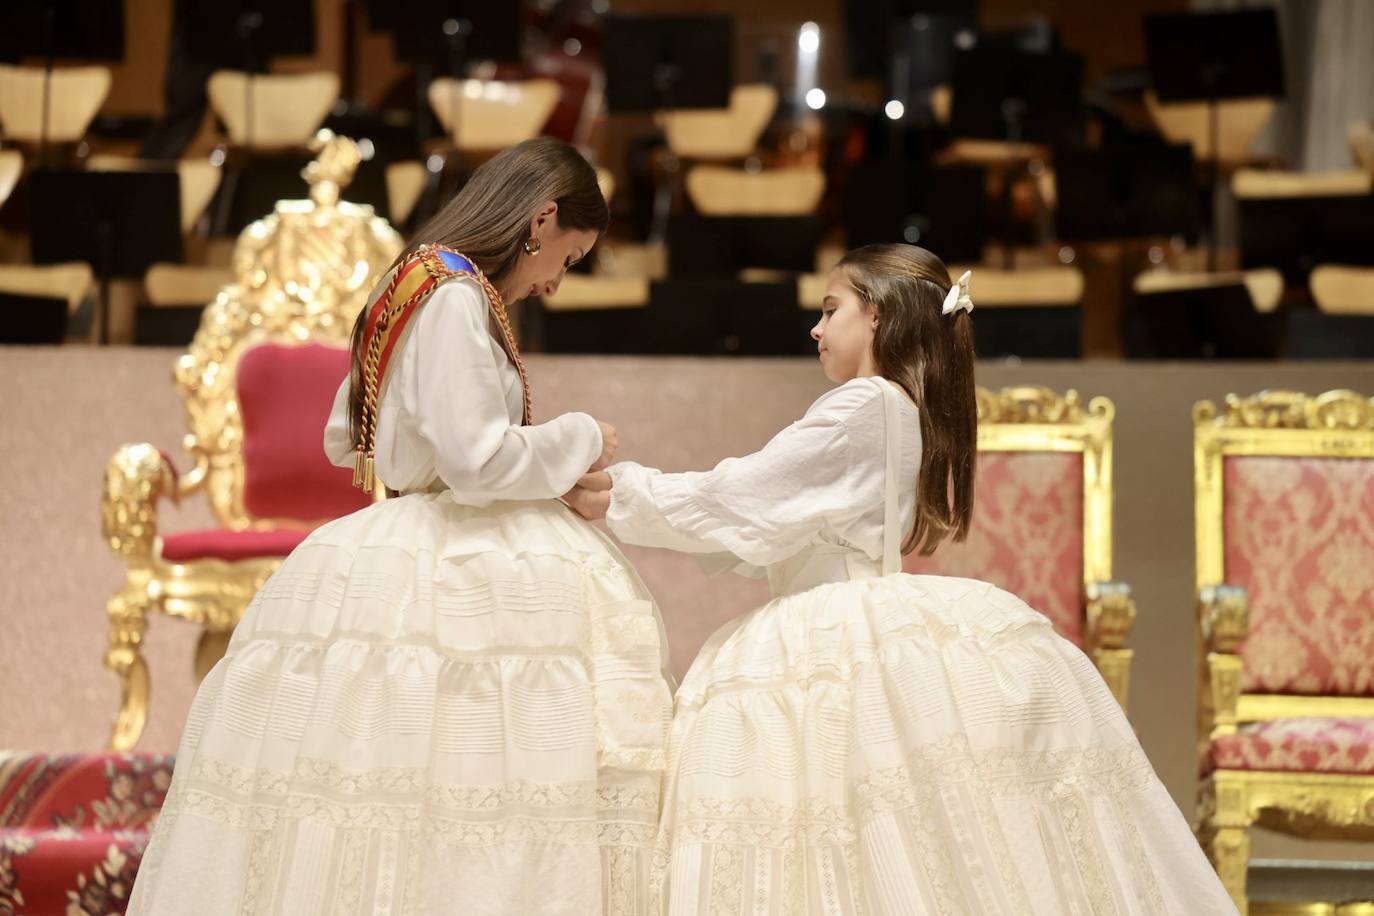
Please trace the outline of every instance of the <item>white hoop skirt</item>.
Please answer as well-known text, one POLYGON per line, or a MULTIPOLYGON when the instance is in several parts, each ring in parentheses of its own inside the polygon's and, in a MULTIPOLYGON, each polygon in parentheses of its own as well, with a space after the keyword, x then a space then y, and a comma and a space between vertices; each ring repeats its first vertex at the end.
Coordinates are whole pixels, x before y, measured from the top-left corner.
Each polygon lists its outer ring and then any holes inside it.
POLYGON ((1154 773, 1119 707, 1088 658, 1053 632, 1047 620, 1010 594, 974 580, 900 574, 825 584, 775 600, 728 626, 707 642, 678 692, 660 832, 659 877, 670 916, 806 914, 987 914, 1063 916, 1067 914, 1232 914, 1236 911, 1176 807, 1154 773))
POLYGON ((651 862, 671 699, 664 673, 662 630, 652 599, 613 545, 556 501, 498 503, 483 509, 459 506, 441 492, 390 499, 318 529, 295 551, 259 593, 234 634, 228 652, 200 686, 182 738, 172 787, 137 880, 129 913, 171 914, 306 913, 637 914, 648 911, 651 862))

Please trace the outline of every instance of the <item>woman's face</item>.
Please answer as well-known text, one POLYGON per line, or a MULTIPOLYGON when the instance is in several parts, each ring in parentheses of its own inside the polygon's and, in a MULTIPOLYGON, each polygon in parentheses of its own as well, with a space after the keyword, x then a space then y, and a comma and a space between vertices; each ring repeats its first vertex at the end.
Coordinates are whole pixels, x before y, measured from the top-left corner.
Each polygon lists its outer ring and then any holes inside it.
POLYGON ((876 314, 865 306, 839 270, 831 272, 822 305, 822 317, 811 331, 811 337, 817 342, 821 365, 828 379, 837 384, 842 384, 855 378, 875 374, 872 356, 872 346, 877 320, 876 314))
POLYGON ((501 285, 501 292, 507 303, 535 296, 551 296, 556 292, 567 269, 587 255, 598 239, 598 234, 593 230, 564 230, 557 224, 557 204, 549 201, 531 221, 529 238, 539 241, 539 253, 531 255, 522 250, 514 268, 501 285))

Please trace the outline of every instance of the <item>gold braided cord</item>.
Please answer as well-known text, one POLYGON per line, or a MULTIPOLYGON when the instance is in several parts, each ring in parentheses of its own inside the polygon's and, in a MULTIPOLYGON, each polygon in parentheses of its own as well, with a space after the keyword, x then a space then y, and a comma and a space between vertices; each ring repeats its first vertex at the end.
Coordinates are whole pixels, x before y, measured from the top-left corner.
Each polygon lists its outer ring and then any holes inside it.
MULTIPOLYGON (((437 286, 422 290, 402 302, 389 302, 378 318, 363 358, 363 403, 353 484, 370 491, 375 486, 375 443, 380 382, 379 366, 392 321, 415 301, 431 295, 437 286)), ((455 277, 472 277, 482 286, 502 336, 501 342, 517 371, 522 384, 522 425, 530 425, 532 421, 532 400, 528 377, 501 294, 471 259, 452 249, 437 245, 423 245, 415 253, 433 278, 440 282, 455 277), (474 270, 450 270, 439 256, 439 251, 446 251, 464 258, 474 270)), ((399 267, 393 276, 383 297, 389 298, 394 292, 401 275, 399 267)))

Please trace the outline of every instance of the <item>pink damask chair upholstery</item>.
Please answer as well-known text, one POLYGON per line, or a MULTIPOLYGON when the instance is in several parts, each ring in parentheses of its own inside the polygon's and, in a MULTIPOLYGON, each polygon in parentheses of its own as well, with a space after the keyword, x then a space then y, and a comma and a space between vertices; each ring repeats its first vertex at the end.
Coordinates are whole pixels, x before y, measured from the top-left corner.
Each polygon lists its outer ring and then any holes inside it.
POLYGON ((372 209, 337 199, 360 157, 352 141, 321 135, 320 156, 304 173, 312 184, 311 201, 281 201, 272 215, 244 229, 235 249, 235 277, 205 309, 191 348, 176 364, 174 378, 186 402, 189 433, 184 442, 196 465, 181 476, 166 453, 147 443, 121 446, 107 466, 102 507, 103 532, 111 547, 129 565, 125 583, 107 604, 111 638, 104 663, 120 677, 123 699, 109 744, 118 751, 134 747, 146 723, 150 678, 140 650, 148 616, 156 611, 203 627, 194 665, 198 679, 223 655, 230 634, 257 590, 291 550, 318 524, 367 506, 373 496, 353 488, 351 470, 332 467, 323 453, 323 430, 338 386, 349 370, 348 336, 373 284, 400 250, 401 239, 372 209), (157 528, 157 506, 163 497, 175 501, 204 490, 217 524, 209 530, 164 534, 157 528))
POLYGON ((1346 390, 1313 397, 1293 392, 1267 392, 1248 398, 1229 396, 1223 409, 1204 401, 1194 409, 1198 615, 1200 836, 1230 893, 1245 913, 1251 825, 1303 836, 1374 841, 1374 400, 1346 390))
POLYGON ((1111 580, 1112 548, 1112 422, 1115 408, 1107 398, 1094 398, 1085 409, 1076 391, 1061 395, 1044 388, 1009 388, 996 393, 981 388, 977 392, 978 428, 978 464, 973 521, 966 542, 942 545, 931 557, 907 556, 905 571, 983 579, 1014 593, 1049 617, 1059 633, 1088 652, 1124 709, 1127 702, 1132 651, 1123 645, 1136 616, 1129 588, 1111 580))

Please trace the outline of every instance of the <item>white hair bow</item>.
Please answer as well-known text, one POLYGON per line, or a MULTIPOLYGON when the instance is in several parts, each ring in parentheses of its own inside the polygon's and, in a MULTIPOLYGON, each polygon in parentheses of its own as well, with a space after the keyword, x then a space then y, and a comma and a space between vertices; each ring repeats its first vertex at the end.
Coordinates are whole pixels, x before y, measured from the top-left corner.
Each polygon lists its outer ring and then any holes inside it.
POLYGON ((944 301, 942 311, 943 315, 949 315, 961 309, 967 312, 971 313, 973 309, 973 302, 970 296, 969 287, 971 276, 971 271, 965 271, 948 292, 944 301))

